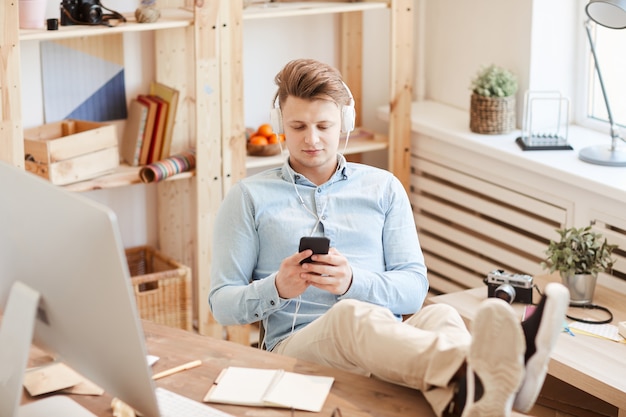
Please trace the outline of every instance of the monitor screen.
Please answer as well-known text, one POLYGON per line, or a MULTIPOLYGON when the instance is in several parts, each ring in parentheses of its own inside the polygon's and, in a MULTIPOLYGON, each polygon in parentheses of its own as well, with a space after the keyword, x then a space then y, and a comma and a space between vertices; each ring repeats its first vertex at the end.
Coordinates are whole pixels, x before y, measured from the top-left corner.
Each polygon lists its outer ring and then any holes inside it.
POLYGON ((17 408, 22 394, 23 365, 13 358, 30 349, 30 334, 20 335, 33 322, 32 342, 101 387, 111 395, 124 401, 147 417, 159 416, 151 370, 146 362, 147 352, 116 217, 113 211, 79 194, 66 191, 41 178, 0 161, 0 309, 4 314, 0 326, 0 360, 2 373, 16 378, 0 381, 0 403, 17 408), (28 306, 30 294, 37 294, 34 310, 28 306), (20 338, 26 340, 27 345, 15 346, 20 338), (10 311, 7 307, 10 298, 15 300, 10 311))

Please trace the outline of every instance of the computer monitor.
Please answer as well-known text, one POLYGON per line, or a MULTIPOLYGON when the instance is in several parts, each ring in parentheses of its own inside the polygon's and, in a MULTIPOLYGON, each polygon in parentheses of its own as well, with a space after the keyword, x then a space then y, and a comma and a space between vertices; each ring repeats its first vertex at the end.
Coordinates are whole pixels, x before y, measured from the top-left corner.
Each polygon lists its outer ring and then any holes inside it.
MULTIPOLYGON (((158 417, 159 413, 151 370, 147 362, 147 351, 133 292, 117 219, 113 211, 79 194, 68 192, 35 175, 0 161, 0 309, 3 313, 0 333, 0 416, 16 417, 19 413, 24 371, 32 342, 98 385, 111 395, 122 400, 147 417, 158 417)), ((52 409, 45 415, 55 415, 52 409)))

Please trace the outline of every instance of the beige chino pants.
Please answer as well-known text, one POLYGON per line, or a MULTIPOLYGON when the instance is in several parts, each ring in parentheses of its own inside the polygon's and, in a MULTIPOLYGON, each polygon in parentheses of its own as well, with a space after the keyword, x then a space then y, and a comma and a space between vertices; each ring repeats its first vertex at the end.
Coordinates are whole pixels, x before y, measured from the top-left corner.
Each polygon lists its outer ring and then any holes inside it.
POLYGON ((465 360, 471 341, 471 336, 460 316, 454 308, 441 304, 426 306, 402 323, 386 308, 355 300, 341 300, 321 317, 291 335, 275 346, 273 352, 380 379, 413 388, 421 391, 439 417, 452 398, 454 388, 448 385, 451 379, 465 360))

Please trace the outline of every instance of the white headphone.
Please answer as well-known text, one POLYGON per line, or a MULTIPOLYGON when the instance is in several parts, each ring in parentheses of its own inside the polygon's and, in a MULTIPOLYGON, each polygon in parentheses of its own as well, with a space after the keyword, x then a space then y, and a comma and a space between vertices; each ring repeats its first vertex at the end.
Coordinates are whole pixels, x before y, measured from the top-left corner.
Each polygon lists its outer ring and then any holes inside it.
MULTIPOLYGON (((347 133, 353 131, 355 127, 356 117, 355 105, 353 96, 348 86, 342 80, 342 83, 346 90, 349 96, 349 105, 341 105, 341 133, 347 133)), ((277 93, 273 108, 270 110, 270 122, 274 132, 280 134, 284 133, 283 123, 278 94, 277 93)))

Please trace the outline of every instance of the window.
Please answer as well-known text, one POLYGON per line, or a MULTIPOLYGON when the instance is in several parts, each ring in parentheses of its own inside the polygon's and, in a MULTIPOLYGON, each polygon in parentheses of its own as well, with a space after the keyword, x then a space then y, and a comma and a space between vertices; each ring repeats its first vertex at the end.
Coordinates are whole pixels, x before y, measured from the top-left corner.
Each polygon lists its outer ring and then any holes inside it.
MULTIPOLYGON (((619 30, 611 29, 592 23, 591 31, 595 46, 599 66, 613 116, 614 122, 626 128, 626 55, 624 51, 626 44, 626 30, 619 30)), ((588 75, 589 79, 589 89, 587 93, 587 118, 608 122, 608 115, 599 80, 592 55, 589 51, 588 75)))

